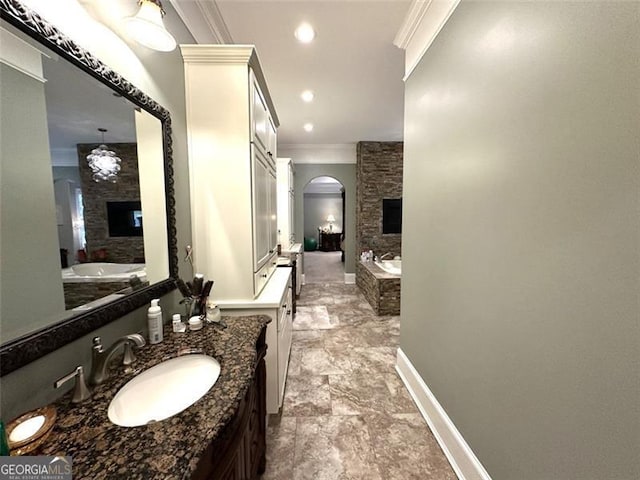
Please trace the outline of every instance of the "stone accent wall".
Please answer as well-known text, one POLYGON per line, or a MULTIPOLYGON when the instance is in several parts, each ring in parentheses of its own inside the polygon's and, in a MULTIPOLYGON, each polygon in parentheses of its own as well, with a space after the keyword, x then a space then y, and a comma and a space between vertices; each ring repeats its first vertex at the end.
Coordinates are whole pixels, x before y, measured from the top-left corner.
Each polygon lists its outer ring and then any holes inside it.
POLYGON ((130 286, 127 280, 118 282, 89 282, 67 283, 63 283, 64 289, 65 305, 65 309, 69 310, 106 296, 124 289, 130 286))
POLYGON ((84 217, 88 258, 91 258, 91 253, 103 248, 108 252, 106 261, 117 263, 144 263, 144 250, 143 237, 109 237, 106 205, 108 201, 140 201, 139 176, 137 154, 137 145, 133 143, 107 143, 108 147, 116 152, 121 161, 121 170, 116 183, 102 182, 95 182, 92 178, 92 172, 87 163, 86 156, 99 144, 78 144, 77 148, 84 208, 84 217))
POLYGON ((359 260, 356 264, 356 283, 371 306, 377 315, 400 315, 400 304, 401 278, 398 276, 391 276, 387 274, 376 275, 372 270, 378 268, 372 265, 370 269, 359 260))
POLYGON ((387 252, 391 252, 395 255, 401 255, 401 234, 382 234, 382 199, 397 199, 402 197, 403 169, 403 142, 359 142, 357 146, 356 201, 356 253, 358 257, 363 250, 373 250, 376 255, 381 255, 387 252))

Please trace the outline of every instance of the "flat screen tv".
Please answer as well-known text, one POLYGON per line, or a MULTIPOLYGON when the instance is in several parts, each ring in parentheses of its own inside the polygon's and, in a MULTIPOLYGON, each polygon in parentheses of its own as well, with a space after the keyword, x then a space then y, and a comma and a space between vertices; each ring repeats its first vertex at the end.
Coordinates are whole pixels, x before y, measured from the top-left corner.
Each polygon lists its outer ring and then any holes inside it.
POLYGON ((383 234, 394 234, 401 233, 402 221, 402 198, 398 199, 383 199, 383 234))
POLYGON ((107 213, 109 233, 109 237, 126 237, 143 236, 141 201, 117 201, 115 202, 107 202, 107 213))

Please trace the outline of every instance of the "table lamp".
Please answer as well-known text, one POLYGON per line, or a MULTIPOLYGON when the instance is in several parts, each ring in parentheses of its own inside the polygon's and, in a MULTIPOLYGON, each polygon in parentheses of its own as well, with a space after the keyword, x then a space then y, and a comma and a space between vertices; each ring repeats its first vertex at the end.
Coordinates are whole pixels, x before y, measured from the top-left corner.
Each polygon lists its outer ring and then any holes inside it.
POLYGON ((330 214, 327 218, 327 222, 329 222, 330 233, 331 231, 332 233, 332 223, 336 221, 334 215, 330 214))

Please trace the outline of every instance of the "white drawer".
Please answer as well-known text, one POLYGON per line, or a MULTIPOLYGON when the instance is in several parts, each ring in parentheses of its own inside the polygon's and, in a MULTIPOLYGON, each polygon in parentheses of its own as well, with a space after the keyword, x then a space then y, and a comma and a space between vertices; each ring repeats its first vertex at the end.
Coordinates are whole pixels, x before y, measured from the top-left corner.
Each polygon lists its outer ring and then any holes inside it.
POLYGON ((254 275, 254 295, 257 297, 261 292, 268 281, 270 276, 270 264, 266 262, 254 275))

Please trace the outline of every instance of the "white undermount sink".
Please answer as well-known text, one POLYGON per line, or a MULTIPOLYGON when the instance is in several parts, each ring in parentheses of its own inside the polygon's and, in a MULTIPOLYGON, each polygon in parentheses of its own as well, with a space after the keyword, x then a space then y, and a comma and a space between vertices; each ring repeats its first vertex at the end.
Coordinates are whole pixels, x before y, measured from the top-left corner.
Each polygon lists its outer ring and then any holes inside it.
POLYGON ((218 379, 220 372, 220 365, 218 361, 209 356, 201 354, 191 354, 182 356, 165 361, 146 370, 128 382, 120 389, 112 400, 108 408, 108 416, 111 422, 120 426, 131 427, 145 425, 149 423, 161 421, 181 412, 193 404, 208 392, 218 379))

